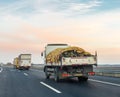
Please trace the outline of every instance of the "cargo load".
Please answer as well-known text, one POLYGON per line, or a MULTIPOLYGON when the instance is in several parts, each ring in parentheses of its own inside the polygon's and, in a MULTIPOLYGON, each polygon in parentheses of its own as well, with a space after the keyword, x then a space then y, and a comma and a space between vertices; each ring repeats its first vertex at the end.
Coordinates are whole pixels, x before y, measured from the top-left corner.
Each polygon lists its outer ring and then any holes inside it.
POLYGON ((84 49, 77 47, 71 46, 73 47, 62 48, 58 48, 49 53, 46 57, 46 62, 49 63, 49 62, 54 63, 54 62, 57 63, 61 60, 62 57, 78 57, 87 56, 91 56, 91 54, 90 53, 85 51, 84 49))

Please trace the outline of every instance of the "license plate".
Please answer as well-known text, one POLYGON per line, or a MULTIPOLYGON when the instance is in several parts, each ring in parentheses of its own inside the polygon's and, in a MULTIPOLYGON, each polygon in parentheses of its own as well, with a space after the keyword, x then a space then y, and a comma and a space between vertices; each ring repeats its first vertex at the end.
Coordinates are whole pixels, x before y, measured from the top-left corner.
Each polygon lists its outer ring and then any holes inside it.
POLYGON ((74 76, 82 76, 84 74, 74 74, 74 76))

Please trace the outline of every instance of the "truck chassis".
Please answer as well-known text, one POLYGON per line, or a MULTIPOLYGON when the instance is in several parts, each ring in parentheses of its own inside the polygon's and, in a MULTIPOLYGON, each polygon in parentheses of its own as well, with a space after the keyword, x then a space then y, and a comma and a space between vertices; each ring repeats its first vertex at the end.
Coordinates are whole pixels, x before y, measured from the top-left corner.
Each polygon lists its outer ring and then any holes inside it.
POLYGON ((47 66, 47 64, 44 68, 44 71, 47 79, 51 78, 50 77, 50 76, 54 76, 54 80, 57 82, 59 82, 60 79, 70 78, 77 77, 79 81, 87 81, 88 80, 88 76, 90 75, 94 75, 95 73, 93 71, 93 66, 91 65, 82 65, 68 66, 47 66))

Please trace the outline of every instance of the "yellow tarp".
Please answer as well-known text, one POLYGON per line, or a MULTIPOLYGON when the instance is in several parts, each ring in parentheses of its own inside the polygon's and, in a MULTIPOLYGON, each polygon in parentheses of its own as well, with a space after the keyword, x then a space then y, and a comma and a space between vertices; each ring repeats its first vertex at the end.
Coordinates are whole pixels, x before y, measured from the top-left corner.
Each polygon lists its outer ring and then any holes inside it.
POLYGON ((58 63, 59 61, 61 56, 62 57, 74 57, 87 56, 92 55, 90 53, 85 51, 84 49, 77 47, 69 47, 65 48, 58 48, 48 54, 46 58, 46 62, 55 63, 53 62, 58 63))

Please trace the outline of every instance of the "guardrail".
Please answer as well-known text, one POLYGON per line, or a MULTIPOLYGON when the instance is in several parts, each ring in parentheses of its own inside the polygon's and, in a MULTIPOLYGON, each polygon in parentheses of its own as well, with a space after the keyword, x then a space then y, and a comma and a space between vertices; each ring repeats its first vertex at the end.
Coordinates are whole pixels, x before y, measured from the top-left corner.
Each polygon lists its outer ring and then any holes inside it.
POLYGON ((116 73, 106 72, 96 72, 95 75, 103 76, 116 77, 120 77, 120 73, 116 73))
POLYGON ((38 66, 32 65, 31 68, 34 69, 43 70, 44 66, 38 66))
MULTIPOLYGON (((118 77, 119 79, 120 75, 120 72, 116 73, 118 72, 112 72, 114 73, 108 72, 95 72, 95 75, 104 76, 114 77, 118 77)), ((36 66, 34 65, 30 67, 33 69, 43 70, 44 66, 36 66)))

